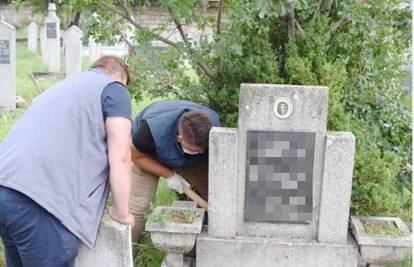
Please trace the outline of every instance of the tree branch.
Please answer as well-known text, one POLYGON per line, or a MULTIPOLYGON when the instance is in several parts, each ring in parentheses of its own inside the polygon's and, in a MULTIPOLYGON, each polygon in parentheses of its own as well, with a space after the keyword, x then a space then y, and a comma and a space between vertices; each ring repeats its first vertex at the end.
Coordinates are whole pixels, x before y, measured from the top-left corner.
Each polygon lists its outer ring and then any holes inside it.
POLYGON ((333 1, 334 0, 325 0, 322 5, 320 9, 321 13, 327 15, 330 11, 332 7, 333 1))
MULTIPOLYGON (((221 23, 223 8, 223 4, 224 0, 220 0, 218 9, 217 20, 217 24, 216 43, 220 38, 219 36, 221 32, 221 23)), ((220 58, 216 68, 216 72, 218 75, 221 71, 221 69, 223 64, 223 60, 224 59, 220 58)))
POLYGON ((219 3, 218 9, 217 22, 217 34, 220 34, 221 32, 221 23, 223 8, 223 4, 224 0, 220 0, 219 3))
MULTIPOLYGON (((117 8, 113 6, 108 4, 101 0, 99 2, 102 6, 123 18, 133 25, 136 28, 140 30, 149 30, 137 22, 133 16, 129 11, 127 7, 123 1, 118 0, 118 3, 122 10, 122 11, 117 8)), ((179 31, 187 48, 190 53, 196 53, 196 51, 191 47, 182 27, 181 23, 178 18, 173 17, 179 31)), ((208 65, 202 62, 199 62, 198 65, 204 72, 208 77, 213 78, 213 72, 208 65)), ((175 48, 180 49, 179 44, 159 35, 155 37, 160 41, 161 41, 175 48)), ((171 10, 169 9, 169 10, 171 14, 171 10)))
POLYGON ((296 25, 295 21, 296 21, 295 17, 294 8, 290 8, 287 14, 288 30, 288 37, 290 38, 294 37, 294 36, 296 32, 296 25))
MULTIPOLYGON (((173 19, 185 45, 185 46, 190 53, 193 54, 197 52, 194 48, 192 48, 191 44, 188 39, 186 34, 183 29, 182 24, 179 18, 174 15, 170 7, 168 7, 168 10, 170 14, 173 19)), ((198 65, 204 72, 208 77, 212 78, 213 76, 213 72, 209 66, 203 62, 199 62, 198 65)))
POLYGON ((341 27, 345 25, 349 22, 351 21, 348 18, 344 17, 343 17, 341 18, 337 21, 333 22, 330 27, 332 32, 334 32, 340 28, 341 27))
POLYGON ((120 30, 118 31, 121 36, 121 37, 127 44, 129 48, 129 53, 134 54, 136 53, 136 49, 133 44, 129 41, 127 36, 120 30))
POLYGON ((75 19, 74 17, 73 23, 74 25, 79 26, 81 12, 76 12, 75 19))
MULTIPOLYGON (((125 13, 125 11, 126 7, 121 3, 122 8, 123 6, 124 11, 124 12, 123 12, 116 8, 110 5, 109 5, 103 1, 99 1, 99 3, 107 9, 120 16, 126 20, 130 23, 136 28, 141 30, 145 30, 146 28, 138 23, 137 23, 133 17, 128 15, 130 13, 125 13)), ((179 48, 179 45, 176 43, 168 39, 164 38, 161 36, 157 36, 157 39, 173 47, 178 48, 179 48)))
POLYGON ((291 38, 296 37, 294 36, 298 35, 302 37, 305 37, 305 33, 303 29, 300 25, 298 21, 296 19, 295 14, 294 3, 292 2, 290 3, 289 4, 289 8, 286 15, 288 26, 288 37, 291 38))
POLYGON ((187 47, 190 48, 191 48, 191 45, 183 28, 183 26, 179 18, 174 15, 170 7, 167 7, 167 8, 169 12, 171 17, 172 17, 175 24, 180 34, 182 39, 187 47))

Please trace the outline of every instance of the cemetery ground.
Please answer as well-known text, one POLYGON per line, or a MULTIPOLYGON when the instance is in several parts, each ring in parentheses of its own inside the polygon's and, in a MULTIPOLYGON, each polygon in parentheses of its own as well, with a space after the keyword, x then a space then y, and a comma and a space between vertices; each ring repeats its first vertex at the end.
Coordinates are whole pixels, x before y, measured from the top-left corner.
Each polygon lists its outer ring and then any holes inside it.
MULTIPOLYGON (((17 45, 17 94, 22 100, 17 110, 12 112, 0 112, 0 142, 10 128, 19 117, 30 104, 31 100, 56 81, 52 79, 34 79, 29 75, 33 71, 46 71, 46 66, 43 64, 39 55, 31 54, 26 48, 26 44, 19 42, 17 45)), ((139 243, 134 244, 134 266, 155 266, 160 266, 164 254, 155 250, 152 244, 148 233, 144 233, 139 243)), ((161 179, 161 181, 153 207, 161 205, 164 206, 170 206, 173 201, 176 197, 175 193, 172 193, 161 179)), ((132 101, 133 111, 134 115, 142 108, 152 101, 149 97, 140 102, 132 101)), ((411 259, 407 258, 402 262, 391 265, 386 266, 411 266, 411 259)), ((83 64, 84 71, 90 66, 91 62, 84 57, 83 64)), ((411 101, 411 97, 407 96, 404 101, 406 105, 410 106, 411 101)), ((0 267, 5 265, 3 255, 0 267)))
MULTIPOLYGON (((56 80, 44 78, 37 78, 34 82, 30 75, 31 72, 36 72, 47 71, 47 66, 43 64, 39 52, 35 54, 28 52, 26 43, 18 42, 16 55, 17 59, 17 73, 16 88, 17 94, 24 102, 20 103, 15 111, 0 111, 0 142, 14 123, 29 105, 34 98, 51 85, 56 82, 56 80)), ((134 266, 145 267, 159 267, 164 257, 164 253, 157 251, 152 245, 149 233, 144 232, 139 242, 133 245, 134 257, 134 266)), ((176 198, 176 194, 169 190, 166 184, 162 179, 160 182, 156 198, 152 205, 151 210, 157 206, 170 206, 176 198)), ((132 101, 133 114, 138 114, 136 113, 155 99, 145 98, 140 102, 132 101)), ((3 249, 1 246, 0 251, 0 267, 6 267, 3 249)), ((91 64, 90 60, 85 57, 82 63, 82 69, 85 70, 89 68, 91 64)))
MULTIPOLYGON (((36 79, 36 86, 29 74, 33 71, 46 71, 47 67, 43 64, 39 54, 33 54, 28 51, 25 43, 18 42, 17 45, 17 95, 24 99, 23 103, 19 104, 19 108, 15 111, 4 111, 0 113, 0 141, 5 136, 10 128, 13 124, 30 104, 33 98, 49 87, 56 80, 48 79, 36 79)), ((134 244, 134 266, 145 267, 159 267, 165 255, 154 248, 151 242, 150 236, 148 232, 144 232, 138 244, 134 244)), ((170 206, 176 198, 176 194, 170 191, 162 179, 156 197, 151 209, 157 206, 170 206)), ((149 98, 145 98, 140 102, 132 101, 133 110, 133 114, 135 114, 153 100, 149 98)), ((412 262, 411 258, 407 258, 403 261, 392 265, 387 265, 390 267, 410 267, 412 262)), ((0 267, 5 267, 5 260, 2 248, 0 251, 0 267)), ((82 66, 83 70, 88 69, 91 63, 87 58, 84 58, 82 66)), ((411 97, 408 95, 405 101, 407 105, 411 105, 411 97)))

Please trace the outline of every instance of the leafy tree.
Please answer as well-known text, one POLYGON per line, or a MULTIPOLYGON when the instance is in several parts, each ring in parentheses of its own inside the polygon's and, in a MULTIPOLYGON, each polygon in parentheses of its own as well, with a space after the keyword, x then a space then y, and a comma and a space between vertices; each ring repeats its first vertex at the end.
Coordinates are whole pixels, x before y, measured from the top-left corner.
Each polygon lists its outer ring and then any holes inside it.
POLYGON ((138 11, 142 11, 152 1, 114 0, 95 0, 83 1, 69 0, 73 5, 80 4, 82 12, 90 14, 84 19, 88 34, 101 41, 112 42, 124 39, 132 46, 132 53, 128 59, 137 80, 130 90, 137 99, 144 93, 159 95, 174 94, 178 97, 203 103, 218 111, 225 126, 236 126, 240 83, 278 83, 308 85, 325 85, 330 87, 328 129, 338 131, 352 131, 357 137, 352 202, 352 212, 357 214, 388 215, 402 216, 405 220, 411 218, 411 119, 409 107, 402 104, 403 95, 404 66, 410 63, 411 13, 407 2, 392 0, 221 0, 217 3, 217 15, 213 16, 206 12, 211 4, 208 0, 160 0, 159 4, 166 8, 170 15, 169 20, 155 28, 150 29, 144 26, 135 18, 138 11), (190 24, 197 25, 199 29, 213 29, 214 42, 194 40, 185 33, 184 26, 190 24), (160 35, 170 23, 174 23, 182 38, 178 43, 160 35), (149 42, 154 40, 160 41, 172 48, 156 53, 151 51, 149 42), (131 41, 125 32, 132 32, 134 37, 131 41), (139 48, 134 47, 133 43, 139 43, 139 48))

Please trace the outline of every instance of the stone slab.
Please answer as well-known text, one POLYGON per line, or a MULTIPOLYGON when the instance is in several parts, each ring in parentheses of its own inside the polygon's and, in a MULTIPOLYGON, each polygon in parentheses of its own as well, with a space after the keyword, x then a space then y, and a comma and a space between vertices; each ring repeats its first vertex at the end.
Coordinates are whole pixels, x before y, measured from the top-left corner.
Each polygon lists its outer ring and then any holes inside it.
POLYGON ((1 80, 0 87, 0 109, 16 109, 16 31, 14 27, 6 22, 0 18, 0 76, 1 80))
POLYGON ((328 100, 328 88, 320 86, 308 86, 261 84, 242 84, 240 91, 238 131, 238 155, 237 198, 236 223, 238 236, 277 237, 285 240, 298 239, 304 241, 310 241, 315 240, 317 236, 319 217, 319 209, 324 151, 324 146, 326 131, 328 100), (246 160, 247 131, 268 131, 291 132, 310 132, 315 133, 314 165, 312 181, 313 201, 312 220, 306 224, 270 223, 245 222, 245 214, 246 160), (282 101, 289 102, 287 112, 282 114, 278 104, 282 101))
MULTIPOLYGON (((185 257, 184 256, 184 261, 182 265, 178 266, 181 267, 195 267, 193 258, 185 257)), ((167 262, 167 258, 166 260, 165 258, 161 265, 161 267, 172 267, 174 266, 170 266, 167 262)))
POLYGON ((40 42, 41 50, 42 62, 46 64, 47 64, 47 54, 46 37, 46 25, 45 25, 41 28, 40 33, 40 42))
POLYGON ((412 255, 412 235, 406 225, 400 218, 392 217, 387 217, 351 216, 351 223, 352 231, 357 241, 360 251, 362 263, 377 264, 384 264, 403 260, 408 255, 412 255), (365 231, 362 224, 362 220, 368 220, 366 219, 372 220, 385 221, 394 223, 403 234, 403 236, 397 237, 382 235, 368 235, 365 231))
POLYGON ((259 238, 237 237, 234 239, 210 238, 206 234, 198 235, 196 244, 197 250, 196 267, 225 267, 229 266, 234 267, 272 267, 276 266, 297 267, 356 267, 358 260, 358 250, 354 240, 350 237, 347 244, 334 244, 314 242, 286 242, 271 238, 259 238))
POLYGON ((81 72, 82 57, 82 39, 83 33, 77 26, 73 25, 65 32, 65 39, 64 37, 65 47, 65 64, 66 78, 72 75, 77 74, 81 72))
POLYGON ((28 50, 34 53, 38 52, 37 51, 38 37, 38 33, 39 33, 37 24, 33 22, 31 22, 27 28, 28 49, 28 50))
POLYGON ((394 262, 398 262, 404 260, 408 256, 412 254, 410 247, 400 247, 392 246, 388 247, 384 246, 380 246, 360 245, 359 247, 361 255, 362 261, 365 263, 369 263, 370 267, 376 264, 388 264, 394 262))
POLYGON ((193 209, 197 208, 197 203, 194 201, 174 201, 172 205, 172 207, 183 208, 191 208, 189 209, 195 208, 193 209))
POLYGON ((157 231, 155 232, 151 232, 151 240, 155 248, 166 253, 181 254, 182 257, 184 253, 188 253, 192 251, 194 247, 196 240, 196 233, 179 233, 163 232, 157 231))
POLYGON ((236 232, 236 197, 237 193, 236 189, 237 181, 237 129, 231 128, 213 127, 210 132, 209 147, 209 198, 208 231, 210 236, 217 237, 225 237, 230 238, 235 236, 236 232))
POLYGON ((328 132, 326 137, 323 174, 321 202, 318 235, 319 242, 326 242, 344 244, 347 242, 347 235, 352 186, 352 179, 354 160, 355 142, 355 138, 353 134, 349 132, 328 132))
POLYGON ((360 216, 351 216, 351 225, 352 231, 359 245, 387 246, 392 246, 411 247, 412 245, 411 241, 412 235, 407 227, 401 219, 396 217, 382 217, 360 216), (373 236, 366 233, 364 229, 362 224, 362 220, 372 220, 385 221, 394 223, 397 227, 403 234, 403 235, 399 237, 395 237, 383 235, 373 236))
POLYGON ((92 63, 93 63, 102 56, 102 53, 100 44, 95 42, 95 40, 91 37, 89 40, 89 45, 88 43, 89 49, 89 56, 92 63))
POLYGON ((130 226, 119 224, 118 222, 111 220, 106 214, 101 223, 95 247, 91 250, 83 244, 81 244, 78 257, 76 258, 75 267, 133 267, 132 243, 130 226))

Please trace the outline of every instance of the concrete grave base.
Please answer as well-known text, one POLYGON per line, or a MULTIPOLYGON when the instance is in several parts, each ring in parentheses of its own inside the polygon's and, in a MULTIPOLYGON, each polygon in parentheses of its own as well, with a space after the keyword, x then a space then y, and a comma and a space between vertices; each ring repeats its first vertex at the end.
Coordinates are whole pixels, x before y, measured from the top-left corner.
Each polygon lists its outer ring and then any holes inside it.
POLYGON ((412 240, 412 236, 409 230, 405 224, 400 218, 392 217, 375 217, 351 216, 351 223, 352 231, 357 241, 361 256, 361 264, 369 263, 371 267, 375 264, 379 265, 403 260, 407 256, 411 255, 412 240), (391 222, 401 231, 402 235, 396 237, 389 235, 371 235, 365 232, 363 225, 364 220, 387 222, 391 222))
MULTIPOLYGON (((194 259, 193 258, 184 256, 182 265, 178 265, 176 266, 189 267, 195 267, 194 263, 194 259)), ((173 267, 175 266, 168 265, 167 261, 165 258, 163 262, 162 261, 161 267, 173 267)), ((181 264, 179 261, 178 264, 181 264)), ((167 256, 168 258, 168 255, 167 256)), ((171 259, 170 260, 171 262, 171 259)))
POLYGON ((358 262, 358 249, 354 240, 349 236, 347 244, 333 244, 313 242, 283 242, 273 238, 236 237, 232 239, 215 238, 209 237, 205 232, 197 237, 197 250, 196 267, 225 267, 229 266, 236 267, 254 267, 258 266, 265 267, 273 267, 277 266, 284 267, 356 267, 358 262))
POLYGON ((75 263, 75 267, 132 267, 133 265, 132 244, 131 239, 130 226, 121 224, 109 218, 109 217, 106 213, 102 220, 98 234, 97 240, 94 248, 91 250, 82 243, 79 249, 79 253, 75 263))

